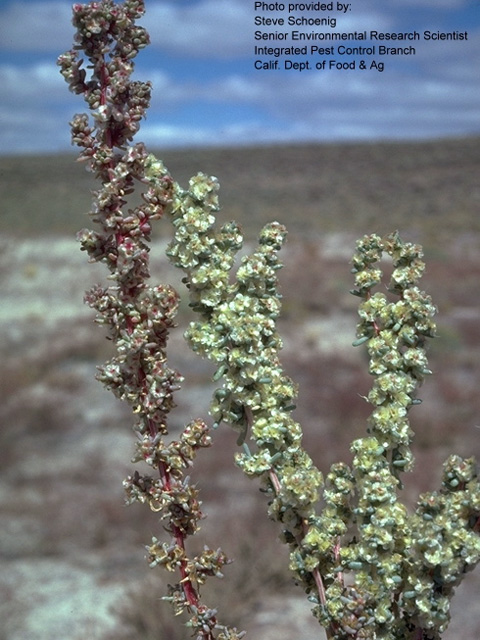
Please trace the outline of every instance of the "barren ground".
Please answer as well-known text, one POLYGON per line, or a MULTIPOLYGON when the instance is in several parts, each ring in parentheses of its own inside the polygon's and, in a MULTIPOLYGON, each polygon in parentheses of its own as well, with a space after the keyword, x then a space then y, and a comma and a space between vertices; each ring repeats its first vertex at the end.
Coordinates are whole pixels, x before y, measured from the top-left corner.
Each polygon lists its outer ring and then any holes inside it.
MULTIPOLYGON (((162 531, 155 518, 140 506, 124 507, 121 481, 132 469, 133 436, 129 412, 94 380, 95 366, 108 358, 110 345, 82 302, 83 290, 104 278, 103 266, 88 264, 73 238, 74 230, 89 224, 82 214, 88 207, 87 176, 67 158, 0 158, 0 192, 3 204, 0 256, 1 401, 0 410, 0 640, 119 640, 185 640, 190 636, 160 603, 164 577, 146 567, 143 545, 162 531), (72 218, 64 216, 65 207, 72 207, 72 218)), ((244 224, 249 246, 262 222, 278 217, 293 230, 283 255, 285 267, 281 274, 285 310, 279 328, 286 341, 282 359, 289 374, 301 385, 296 416, 304 428, 307 447, 322 470, 335 460, 348 457, 348 442, 363 433, 368 407, 360 396, 367 394, 369 382, 361 349, 352 349, 356 319, 348 262, 357 234, 400 228, 405 237, 425 244, 427 268, 423 283, 439 307, 439 337, 430 348, 432 375, 422 390, 423 404, 412 413, 417 464, 405 491, 410 504, 420 491, 437 487, 441 463, 449 452, 479 456, 480 398, 477 390, 480 377, 480 250, 478 166, 480 158, 477 140, 411 145, 340 145, 171 153, 167 163, 179 181, 198 170, 220 174, 224 208, 221 219, 239 218, 244 224)), ((309 605, 287 575, 284 550, 276 540, 276 528, 263 517, 265 501, 253 483, 244 479, 232 463, 236 437, 224 428, 217 431, 217 444, 194 469, 207 515, 202 536, 238 559, 207 595, 210 603, 220 602, 220 617, 247 629, 249 638, 320 640, 324 637, 309 613, 309 605)), ((173 431, 192 417, 208 415, 211 368, 188 352, 181 335, 188 318, 185 304, 181 307, 180 326, 170 337, 171 359, 187 378, 171 423, 173 431)), ((454 601, 453 621, 444 639, 478 640, 479 572, 469 575, 454 601)), ((152 251, 153 278, 179 285, 179 275, 173 276, 163 255, 167 232, 158 232, 152 251)))

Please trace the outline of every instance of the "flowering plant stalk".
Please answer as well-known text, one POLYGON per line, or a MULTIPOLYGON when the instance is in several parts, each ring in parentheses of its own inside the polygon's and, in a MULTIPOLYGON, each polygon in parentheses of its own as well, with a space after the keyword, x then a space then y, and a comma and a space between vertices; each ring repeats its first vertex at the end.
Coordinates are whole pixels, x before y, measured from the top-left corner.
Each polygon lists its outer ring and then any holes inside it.
POLYGON ((216 363, 215 381, 220 382, 210 405, 214 428, 226 422, 238 431, 237 465, 249 476, 258 477, 269 500, 268 515, 281 524, 282 539, 290 548, 290 567, 313 603, 313 611, 331 640, 374 639, 397 640, 438 640, 448 624, 451 595, 463 577, 480 559, 480 491, 474 460, 451 456, 445 464, 441 490, 420 495, 416 510, 410 514, 399 498, 402 474, 413 467, 410 409, 420 402, 416 392, 429 372, 425 349, 427 339, 435 336, 434 304, 417 285, 424 268, 421 247, 403 242, 396 232, 383 239, 374 234, 359 239, 353 261, 354 293, 360 300, 356 345, 366 347, 374 383, 366 399, 373 407, 366 436, 352 442, 353 464, 335 463, 324 478, 302 446, 302 429, 292 416, 297 388, 284 372, 278 355, 283 344, 275 326, 281 307, 277 276, 286 229, 276 221, 262 228, 257 248, 232 271, 244 238, 235 222, 216 226, 218 181, 200 173, 182 190, 159 160, 133 139, 150 103, 151 84, 130 80, 135 55, 149 42, 147 32, 135 22, 144 14, 143 0, 127 0, 122 4, 105 0, 72 7, 76 45, 57 60, 72 92, 83 95, 92 113, 75 115, 71 123, 73 143, 82 148, 80 155, 99 181, 90 216, 98 229, 80 231, 79 241, 92 260, 107 264, 111 286, 94 286, 85 297, 117 348, 116 356, 99 369, 98 379, 133 408, 137 438, 134 461, 146 463, 153 472, 135 472, 124 481, 128 501, 145 503, 164 520, 169 541, 154 538, 147 548, 150 566, 161 566, 179 577, 167 595, 177 613, 189 613, 189 626, 197 640, 236 640, 244 633, 218 623, 216 610, 202 603, 199 589, 209 576, 221 576, 228 559, 221 549, 209 549, 190 556, 186 540, 197 532, 202 514, 197 490, 185 474, 200 449, 211 446, 211 428, 200 418, 187 424, 178 438, 167 443, 168 417, 183 377, 168 365, 166 348, 169 329, 174 327, 179 297, 170 285, 149 285, 149 242, 153 221, 169 216, 174 235, 166 253, 174 265, 182 269, 191 307, 197 316, 184 335, 194 352, 216 363), (385 293, 380 262, 385 253, 393 261, 393 272, 385 293), (135 189, 142 189, 142 205, 128 209, 128 199, 135 189), (81 50, 89 61, 88 72, 82 68, 81 50))
POLYGON ((219 576, 228 559, 222 551, 205 548, 199 555, 189 556, 185 540, 197 531, 202 514, 197 491, 184 474, 200 449, 211 445, 210 430, 204 420, 193 420, 173 442, 166 443, 168 413, 174 406, 173 395, 182 381, 182 376, 168 365, 166 347, 169 330, 174 326, 179 297, 170 285, 149 285, 149 243, 152 223, 172 207, 176 186, 166 170, 160 171, 142 144, 129 145, 150 102, 151 84, 130 80, 135 54, 149 42, 147 31, 134 23, 144 12, 142 0, 128 0, 120 6, 110 0, 85 5, 76 4, 73 8, 73 23, 76 29, 75 48, 59 57, 58 64, 72 91, 83 95, 92 113, 93 124, 86 114, 75 115, 71 123, 72 142, 83 148, 79 158, 85 161, 101 185, 95 195, 91 215, 99 230, 83 230, 79 235, 80 243, 92 261, 102 261, 107 265, 112 283, 109 287, 94 286, 86 295, 86 302, 97 311, 97 322, 107 327, 109 335, 116 345, 117 355, 99 369, 98 379, 119 398, 128 402, 137 418, 134 427, 137 437, 134 461, 143 461, 153 469, 153 475, 136 472, 124 481, 128 502, 141 501, 166 520, 165 528, 171 536, 168 543, 153 539, 148 551, 150 566, 162 565, 169 571, 179 571, 179 580, 168 595, 177 614, 187 610, 190 615, 189 624, 199 640, 236 640, 243 635, 218 623, 215 610, 200 602, 199 587, 210 576, 219 576), (128 197, 137 186, 143 187, 143 204, 125 213, 128 197), (82 50, 90 62, 88 78, 77 52, 82 50))

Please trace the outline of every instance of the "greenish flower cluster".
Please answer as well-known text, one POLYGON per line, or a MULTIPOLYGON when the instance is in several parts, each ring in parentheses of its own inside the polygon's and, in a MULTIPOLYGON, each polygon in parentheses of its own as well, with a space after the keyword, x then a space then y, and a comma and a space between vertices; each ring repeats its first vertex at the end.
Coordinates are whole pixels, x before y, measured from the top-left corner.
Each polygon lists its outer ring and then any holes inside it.
POLYGON ((236 273, 232 274, 233 254, 242 245, 238 229, 228 224, 217 233, 211 216, 218 210, 216 180, 199 174, 185 191, 177 190, 172 209, 176 232, 168 254, 185 272, 192 306, 202 318, 191 324, 186 336, 194 351, 218 364, 214 379, 224 382, 215 392, 211 410, 215 423, 227 422, 239 431, 244 452, 236 455, 238 465, 250 476, 259 476, 270 499, 269 515, 283 524, 282 538, 291 548, 291 568, 316 605, 315 612, 331 639, 374 638, 392 640, 438 639, 447 625, 452 590, 464 573, 478 562, 478 483, 473 463, 453 457, 448 464, 450 484, 445 481, 440 498, 428 496, 429 502, 441 503, 442 523, 422 509, 422 496, 417 513, 410 514, 399 499, 402 472, 411 470, 413 462, 409 409, 420 403, 416 391, 430 373, 425 350, 426 339, 435 336, 435 308, 429 296, 419 289, 418 281, 425 269, 420 246, 403 242, 396 232, 382 239, 374 234, 359 240, 352 262, 356 288, 351 292, 361 299, 355 346, 366 346, 373 384, 366 400, 373 405, 366 436, 352 443, 353 462, 351 468, 345 463, 333 464, 324 481, 301 445, 302 431, 291 415, 296 389, 282 370, 278 355, 282 342, 275 329, 280 307, 276 273, 280 265, 277 255, 286 231, 276 223, 263 228, 257 250, 242 259, 236 273), (380 262, 386 254, 394 265, 389 281, 385 281, 380 262), (318 514, 318 492, 323 487, 323 507, 318 514), (199 257, 193 247, 210 247, 199 257))
POLYGON ((409 410, 420 402, 415 393, 430 372, 425 353, 425 339, 435 336, 434 315, 436 311, 429 296, 417 287, 424 268, 421 247, 403 242, 395 232, 383 239, 375 235, 365 237, 359 241, 352 261, 355 284, 353 294, 361 298, 355 346, 365 345, 369 358, 369 371, 375 379, 367 399, 373 406, 366 436, 352 443, 353 461, 351 469, 344 465, 333 465, 324 493, 326 506, 319 520, 304 539, 309 551, 318 553, 320 570, 325 581, 325 603, 321 603, 316 612, 333 639, 370 638, 392 640, 437 640, 448 625, 450 604, 454 589, 465 573, 480 561, 479 514, 479 485, 474 462, 453 455, 446 463, 442 491, 420 496, 416 513, 410 514, 399 499, 400 473, 412 469, 413 457, 411 448, 413 433, 409 421, 409 410), (384 254, 390 256, 394 268, 389 282, 384 282, 380 264, 384 254), (384 287, 386 292, 373 290, 378 286, 384 287))
POLYGON ((461 581, 466 572, 474 568, 480 560, 480 485, 477 475, 476 465, 473 458, 465 459, 452 454, 444 464, 442 487, 440 491, 420 495, 417 508, 410 523, 415 534, 412 538, 411 555, 411 570, 406 577, 403 603, 405 614, 410 616, 420 627, 442 631, 448 626, 450 604, 455 588, 461 581))
POLYGON ((297 388, 283 371, 278 354, 283 344, 275 326, 280 310, 280 296, 277 289, 277 272, 281 265, 277 255, 285 240, 286 229, 278 223, 269 224, 261 231, 257 248, 252 254, 242 257, 235 274, 231 273, 236 255, 243 243, 239 228, 234 223, 226 224, 218 232, 214 225, 214 214, 218 209, 217 180, 198 173, 191 181, 187 190, 178 189, 173 197, 172 215, 175 232, 167 253, 175 265, 183 269, 192 307, 200 315, 200 320, 192 322, 185 335, 193 350, 217 364, 214 380, 223 379, 223 385, 215 391, 210 411, 216 425, 223 421, 233 426, 239 433, 238 444, 244 444, 248 433, 256 445, 253 451, 245 444, 243 453, 237 455, 237 463, 249 476, 262 476, 265 491, 272 495, 269 513, 284 524, 286 536, 294 542, 302 537, 306 521, 313 516, 322 477, 301 445, 302 433, 300 426, 292 417, 297 388))
POLYGON ((94 286, 85 297, 116 347, 116 355, 99 370, 98 378, 119 398, 129 403, 136 417, 134 428, 137 438, 133 461, 153 470, 149 473, 134 472, 124 482, 128 502, 142 502, 159 515, 169 540, 154 538, 147 548, 148 563, 176 573, 179 580, 169 587, 168 597, 176 613, 187 613, 195 640, 240 640, 244 633, 218 624, 216 610, 201 603, 199 588, 209 576, 221 577, 228 559, 221 549, 206 548, 191 556, 185 541, 197 532, 202 514, 197 489, 185 475, 200 449, 212 446, 211 428, 202 419, 192 420, 176 438, 167 442, 168 417, 183 377, 169 366, 166 347, 169 332, 175 325, 179 296, 169 285, 149 285, 149 242, 153 221, 169 216, 174 232, 167 254, 174 265, 182 269, 191 307, 197 316, 184 334, 193 351, 215 363, 214 381, 219 382, 210 406, 214 428, 225 422, 238 431, 237 465, 249 476, 258 478, 269 502, 267 513, 281 524, 281 538, 290 547, 290 568, 314 604, 314 612, 331 640, 439 640, 449 621, 449 608, 454 589, 480 559, 480 487, 474 460, 451 456, 445 464, 441 489, 421 495, 412 514, 400 500, 401 476, 413 466, 410 409, 420 402, 416 393, 430 372, 425 352, 426 340, 435 336, 435 305, 417 285, 425 267, 420 246, 402 241, 397 232, 383 238, 373 234, 359 240, 352 261, 356 295, 360 302, 355 345, 366 348, 373 385, 366 399, 373 407, 365 436, 351 443, 352 463, 336 462, 323 477, 302 446, 302 429, 293 417, 297 388, 283 370, 279 356, 283 344, 276 328, 281 306, 277 277, 286 229, 276 221, 262 228, 256 249, 239 259, 244 237, 237 223, 216 224, 219 185, 215 178, 198 173, 183 190, 143 144, 129 145, 149 104, 151 84, 130 81, 134 57, 148 42, 148 33, 134 22, 144 13, 143 0, 104 1, 73 5, 77 45, 57 61, 71 90, 84 96, 92 115, 76 114, 71 123, 73 143, 82 148, 81 156, 100 183, 90 214, 98 229, 81 231, 79 238, 90 259, 107 265, 111 286, 94 286), (128 209, 128 198, 139 185, 143 188, 141 205, 128 209), (387 257, 393 266, 387 282, 382 262, 387 257), (89 62, 88 75, 78 54, 82 49, 89 62))

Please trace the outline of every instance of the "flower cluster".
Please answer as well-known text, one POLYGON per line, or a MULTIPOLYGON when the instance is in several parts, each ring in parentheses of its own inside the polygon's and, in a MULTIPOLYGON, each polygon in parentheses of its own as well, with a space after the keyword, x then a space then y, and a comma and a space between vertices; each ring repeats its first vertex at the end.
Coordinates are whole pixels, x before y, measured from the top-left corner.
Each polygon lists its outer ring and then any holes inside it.
POLYGON ((406 576, 403 603, 405 614, 425 629, 442 631, 448 626, 450 604, 455 588, 461 581, 465 574, 476 566, 480 560, 480 484, 474 458, 464 459, 452 454, 444 464, 442 487, 440 491, 420 495, 415 514, 411 518, 410 525, 415 533, 412 537, 412 545, 410 551, 411 569, 406 576))
POLYGON ((176 231, 169 252, 174 263, 185 271, 191 302, 201 319, 191 324, 186 334, 193 350, 218 364, 214 379, 224 381, 214 394, 211 410, 215 423, 227 422, 237 429, 244 452, 237 455, 237 463, 249 476, 259 476, 270 499, 269 514, 282 524, 282 538, 291 548, 291 568, 317 606, 313 609, 332 640, 345 640, 353 638, 434 639, 446 628, 451 591, 466 570, 478 563, 478 482, 472 461, 451 458, 441 498, 428 496, 429 503, 441 501, 441 527, 437 519, 422 511, 422 496, 417 513, 410 515, 398 497, 401 473, 412 469, 410 409, 421 402, 416 394, 429 371, 425 350, 426 339, 435 336, 435 308, 429 296, 419 289, 418 281, 424 270, 421 247, 402 241, 397 232, 383 239, 373 234, 360 240, 352 262, 356 288, 351 292, 361 298, 355 346, 366 345, 370 372, 375 379, 367 399, 373 406, 367 436, 352 442, 353 467, 336 462, 324 480, 301 445, 302 431, 290 414, 297 389, 283 372, 278 355, 282 343, 275 326, 280 309, 276 272, 280 266, 277 255, 286 231, 275 222, 262 230, 257 251, 243 258, 234 278, 231 273, 233 258, 242 241, 234 224, 217 231, 212 218, 218 208, 216 180, 200 175, 191 181, 189 189, 176 192, 172 209, 176 231), (382 282, 383 272, 379 265, 385 253, 394 262, 390 282, 382 282), (324 506, 318 515, 315 510, 319 491, 322 486, 324 506), (198 255, 194 247, 209 247, 198 255), (387 293, 373 290, 383 284, 387 293))
POLYGON ((479 485, 473 460, 465 460, 453 455, 446 464, 442 492, 421 495, 416 513, 410 515, 399 499, 400 473, 411 469, 413 462, 411 447, 413 432, 409 423, 409 410, 420 401, 415 394, 429 373, 425 350, 426 338, 435 336, 434 315, 436 311, 429 296, 419 289, 417 283, 424 270, 421 247, 405 242, 395 233, 383 239, 373 234, 358 241, 353 261, 356 288, 351 292, 361 298, 355 345, 365 344, 369 358, 369 371, 375 379, 367 399, 374 407, 369 422, 368 435, 352 443, 354 457, 351 470, 342 469, 342 477, 348 478, 351 489, 348 502, 341 500, 334 516, 344 522, 350 533, 343 538, 337 556, 337 566, 324 569, 327 580, 337 571, 337 578, 332 580, 326 590, 327 607, 319 614, 334 628, 333 639, 351 637, 437 640, 448 624, 451 597, 462 576, 480 561, 480 539, 478 533, 479 503, 479 485), (387 293, 372 290, 382 284, 383 274, 379 264, 383 254, 391 256, 394 268, 389 282, 384 282, 387 293), (353 573, 355 598, 338 578, 340 571, 353 573), (344 613, 352 610, 358 614, 355 619, 344 613))
POLYGON ((174 327, 179 297, 170 285, 149 285, 149 244, 152 224, 172 208, 177 187, 164 166, 147 153, 143 144, 129 145, 149 104, 150 84, 130 80, 135 54, 149 42, 146 31, 134 23, 144 13, 143 0, 127 0, 122 4, 102 0, 84 5, 74 4, 73 23, 76 29, 75 48, 59 57, 58 64, 72 91, 84 96, 92 115, 77 114, 71 123, 73 143, 82 148, 80 159, 85 161, 102 186, 95 192, 91 215, 98 229, 80 231, 78 238, 91 260, 106 263, 111 283, 109 287, 94 286, 86 295, 86 302, 97 311, 96 321, 105 326, 116 348, 116 355, 99 370, 98 379, 119 398, 129 403, 135 415, 136 449, 133 461, 145 463, 153 470, 153 474, 135 472, 124 481, 128 504, 137 500, 159 514, 171 539, 162 543, 155 537, 147 548, 149 566, 162 565, 169 571, 178 573, 178 582, 171 587, 169 597, 177 613, 190 613, 189 625, 198 640, 240 640, 242 633, 218 624, 216 610, 201 603, 198 588, 210 576, 222 577, 222 569, 229 561, 222 551, 207 548, 192 557, 186 550, 186 538, 197 532, 202 514, 197 490, 184 473, 192 464, 198 450, 211 445, 210 428, 199 418, 186 426, 178 439, 167 443, 168 415, 174 405, 174 394, 183 380, 182 376, 168 365, 166 348, 169 330, 174 327), (128 209, 128 199, 137 186, 142 187, 142 205, 128 209), (78 54, 80 50, 88 60, 89 77, 78 54))
POLYGON ((74 4, 73 9, 73 25, 76 31, 74 48, 59 57, 58 63, 71 91, 83 95, 91 112, 94 123, 90 126, 86 114, 77 115, 71 124, 73 142, 84 149, 82 157, 91 159, 92 168, 102 173, 102 165, 110 164, 114 147, 122 147, 136 135, 150 102, 151 84, 129 80, 134 68, 133 60, 141 49, 149 44, 149 36, 145 29, 135 24, 135 20, 144 14, 144 0, 127 0, 122 4, 116 4, 111 0, 102 0, 88 4, 74 4), (83 51, 90 63, 91 72, 87 78, 87 71, 82 68, 83 60, 78 58, 78 51, 83 51), (92 137, 93 133, 98 141, 103 138, 107 144, 101 150, 96 147, 92 137))
POLYGON ((260 233, 258 248, 252 254, 243 257, 233 278, 231 273, 235 256, 242 244, 242 235, 235 224, 224 225, 218 232, 214 226, 214 213, 218 208, 216 180, 200 174, 191 180, 188 189, 176 191, 171 211, 176 232, 168 252, 175 265, 183 269, 192 307, 198 312, 201 319, 190 324, 186 337, 194 351, 216 363, 215 380, 223 379, 223 385, 215 391, 210 411, 217 425, 223 421, 233 426, 239 433, 238 445, 244 444, 245 452, 237 455, 237 463, 249 476, 262 476, 265 490, 272 495, 269 514, 283 523, 286 536, 294 542, 294 554, 303 535, 306 521, 315 514, 313 508, 323 478, 301 446, 302 434, 300 426, 292 417, 297 388, 283 371, 278 355, 282 343, 275 324, 280 311, 280 296, 277 289, 277 271, 281 266, 277 254, 284 242, 287 230, 278 223, 270 223, 260 233), (249 433, 257 448, 252 452, 244 441, 249 433))

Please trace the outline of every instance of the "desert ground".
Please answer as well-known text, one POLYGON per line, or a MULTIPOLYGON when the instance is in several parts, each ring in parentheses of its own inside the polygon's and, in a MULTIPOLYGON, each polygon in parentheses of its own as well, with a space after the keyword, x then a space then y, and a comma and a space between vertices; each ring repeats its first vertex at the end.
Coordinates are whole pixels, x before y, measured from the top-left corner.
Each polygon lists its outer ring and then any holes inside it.
MULTIPOLYGON (((147 567, 144 546, 163 531, 157 517, 141 505, 125 507, 121 480, 134 470, 131 413, 95 380, 96 367, 111 356, 111 345, 83 302, 84 290, 106 278, 103 265, 88 263, 75 240, 76 231, 91 224, 87 214, 95 181, 70 154, 45 156, 0 157, 0 325, 1 329, 0 480, 0 640, 185 640, 191 636, 160 599, 172 578, 147 567)), ((403 238, 423 244, 427 269, 421 283, 438 307, 438 335, 428 348, 432 375, 421 389, 422 404, 411 411, 416 467, 405 482, 405 501, 412 507, 419 492, 438 488, 442 461, 451 453, 480 458, 480 182, 480 139, 472 138, 428 142, 289 146, 229 149, 202 149, 158 152, 180 184, 199 171, 218 176, 221 186, 220 223, 234 218, 243 225, 246 249, 253 248, 260 227, 274 218, 289 227, 289 240, 281 255, 285 266, 280 273, 284 310, 278 327, 284 339, 282 358, 286 371, 300 386, 295 417, 304 429, 306 447, 322 471, 335 461, 350 458, 349 443, 364 433, 369 408, 363 399, 371 382, 362 348, 355 348, 356 298, 348 293, 353 286, 349 263, 357 237, 372 232, 383 234, 398 229, 403 238)), ((204 452, 192 471, 207 515, 196 545, 220 546, 236 561, 226 568, 224 581, 213 580, 203 595, 208 603, 219 608, 220 621, 248 630, 247 638, 323 640, 324 634, 309 612, 310 605, 288 573, 286 552, 277 540, 278 529, 265 515, 265 496, 233 465, 236 435, 223 425, 215 433, 215 446, 204 452)), ((190 352, 181 336, 190 319, 186 302, 181 303, 178 326, 169 339, 171 361, 187 377, 171 421, 172 435, 193 417, 207 418, 213 368, 190 352)), ((446 639, 478 640, 480 570, 469 574, 456 595, 446 639)), ((164 255, 170 232, 169 222, 161 220, 153 235, 151 255, 153 280, 173 283, 182 294, 181 274, 175 272, 164 255)))

